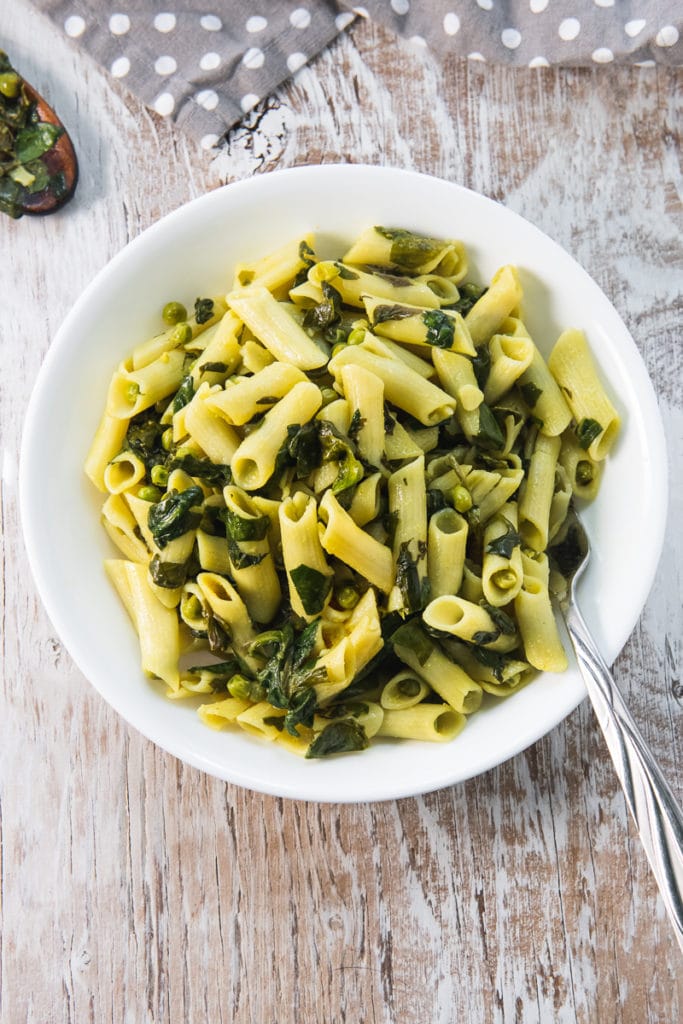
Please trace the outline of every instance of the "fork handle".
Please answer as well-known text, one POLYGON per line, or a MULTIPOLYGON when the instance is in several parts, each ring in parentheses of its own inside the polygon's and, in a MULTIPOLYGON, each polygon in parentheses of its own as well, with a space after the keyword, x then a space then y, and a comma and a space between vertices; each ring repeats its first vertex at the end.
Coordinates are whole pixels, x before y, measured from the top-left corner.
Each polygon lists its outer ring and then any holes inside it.
POLYGON ((573 603, 566 614, 566 623, 582 675, 624 791, 629 809, 634 820, 680 946, 683 951, 683 813, 624 702, 608 667, 604 661, 577 607, 573 603))

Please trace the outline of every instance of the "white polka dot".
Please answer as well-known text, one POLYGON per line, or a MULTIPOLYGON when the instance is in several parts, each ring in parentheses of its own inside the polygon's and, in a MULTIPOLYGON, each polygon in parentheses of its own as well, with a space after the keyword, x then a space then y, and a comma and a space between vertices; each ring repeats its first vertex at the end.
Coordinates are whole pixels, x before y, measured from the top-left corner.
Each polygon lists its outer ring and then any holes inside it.
POLYGON ((443 23, 443 28, 446 34, 451 35, 456 35, 460 28, 460 19, 457 14, 453 12, 449 12, 444 16, 443 23))
POLYGON ((130 61, 126 56, 115 59, 113 62, 110 69, 112 76, 116 78, 122 78, 126 76, 130 70, 130 61))
POLYGON ((173 31, 176 26, 176 17, 174 13, 163 12, 156 15, 153 23, 156 30, 162 33, 167 33, 173 31))
POLYGON ((614 54, 608 47, 600 47, 593 51, 592 56, 592 60, 596 63, 604 64, 612 62, 614 59, 614 54))
POLYGON ((204 30, 214 32, 222 30, 222 22, 220 18, 215 15, 209 14, 201 17, 200 24, 204 30))
POLYGON ((339 31, 343 31, 354 19, 353 13, 348 12, 337 15, 335 22, 336 27, 339 31))
POLYGON ((307 58, 305 54, 297 51, 291 54, 287 59, 287 66, 290 72, 294 73, 306 64, 307 58))
POLYGON ((501 40, 504 46, 509 49, 514 49, 518 48, 522 40, 520 32, 513 28, 506 28, 501 34, 501 40))
POLYGON ((157 59, 154 66, 155 72, 159 75, 166 75, 173 74, 177 68, 177 64, 174 58, 167 55, 163 55, 157 59))
POLYGON ((247 31, 250 33, 257 33, 262 31, 267 27, 268 23, 266 18, 261 16, 251 16, 247 21, 245 26, 247 31))
POLYGON ((84 19, 78 16, 72 16, 67 18, 64 24, 64 28, 67 35, 72 38, 77 38, 85 31, 86 25, 84 19))
POLYGON ((575 18, 565 18, 560 24, 558 31, 560 38, 565 41, 572 41, 577 37, 580 31, 580 22, 575 18))
POLYGON ((130 29, 130 19, 127 14, 115 13, 110 17, 109 26, 111 33, 115 35, 125 35, 130 29))
POLYGON ((265 59, 263 51, 256 47, 252 47, 247 50, 243 57, 242 62, 249 70, 255 70, 263 66, 265 59))
POLYGON ((549 67, 549 61, 544 56, 538 56, 529 61, 529 68, 549 67))
POLYGON ((548 0, 530 0, 530 9, 532 13, 541 13, 547 8, 548 4, 548 0))
POLYGON ((199 64, 201 69, 207 71, 216 69, 220 64, 220 55, 214 52, 206 52, 201 58, 199 64))
POLYGON ((290 24, 297 29, 305 29, 311 24, 311 16, 308 10, 304 8, 296 8, 290 15, 290 24))
POLYGON ((417 35, 412 35, 408 40, 408 42, 418 49, 425 49, 427 46, 427 42, 423 36, 417 35))
POLYGON ((219 100, 218 94, 213 90, 203 90, 196 94, 196 101, 200 106, 209 111, 214 110, 218 104, 219 100))
POLYGON ((474 61, 485 62, 486 58, 478 51, 475 51, 468 54, 468 59, 474 61))
POLYGON ((201 148, 205 150, 209 150, 213 148, 219 140, 219 136, 215 134, 207 134, 200 139, 200 144, 201 148))
POLYGON ((678 41, 679 37, 679 33, 676 27, 672 25, 666 25, 660 29, 655 38, 656 44, 661 47, 670 47, 675 45, 678 41))
POLYGON ((631 38, 635 38, 642 30, 646 25, 646 19, 636 19, 626 23, 624 27, 625 33, 631 38))
POLYGON ((487 11, 491 10, 493 6, 493 0, 477 0, 477 3, 480 8, 487 11))
POLYGON ((593 0, 596 6, 604 8, 608 8, 614 6, 615 0, 593 0))
POLYGON ((399 15, 402 16, 406 15, 410 9, 410 0, 391 0, 391 7, 394 12, 399 15))
POLYGON ((164 92, 159 95, 154 102, 154 110, 159 114, 163 116, 167 116, 171 114, 175 106, 175 101, 173 95, 167 92, 164 92))
POLYGON ((253 93, 248 93, 243 95, 240 101, 240 107, 244 113, 256 106, 260 101, 260 97, 253 93))

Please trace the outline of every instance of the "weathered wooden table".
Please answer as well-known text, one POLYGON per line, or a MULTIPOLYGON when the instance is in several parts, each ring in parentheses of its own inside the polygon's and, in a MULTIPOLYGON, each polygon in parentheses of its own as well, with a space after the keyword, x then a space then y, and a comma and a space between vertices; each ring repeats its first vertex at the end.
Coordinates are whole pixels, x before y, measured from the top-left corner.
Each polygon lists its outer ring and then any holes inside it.
MULTIPOLYGON (((51 97, 74 135, 83 171, 76 199, 60 216, 0 224, 3 603, 0 775, 2 920, 0 1022, 211 1022, 262 1024, 349 1022, 674 1024, 683 1018, 681 959, 590 709, 585 703, 546 738, 494 772, 423 798, 359 806, 308 805, 251 794, 203 775, 161 752, 119 720, 74 667, 41 608, 23 550, 17 504, 17 464, 22 421, 31 386, 54 332, 86 283, 130 238, 187 199, 227 181, 300 163, 340 161, 386 163, 431 172, 499 199, 534 222, 569 250, 599 282, 630 326, 657 389, 669 441, 672 481, 666 552, 638 628, 615 665, 617 677, 637 720, 679 797, 683 791, 681 636, 683 403, 681 397, 681 324, 683 320, 683 72, 659 69, 509 70, 453 60, 446 66, 362 21, 232 133, 228 148, 213 163, 169 124, 151 114, 18 0, 0 41, 27 75, 51 97)), ((625 535, 625 552, 639 540, 625 535)))

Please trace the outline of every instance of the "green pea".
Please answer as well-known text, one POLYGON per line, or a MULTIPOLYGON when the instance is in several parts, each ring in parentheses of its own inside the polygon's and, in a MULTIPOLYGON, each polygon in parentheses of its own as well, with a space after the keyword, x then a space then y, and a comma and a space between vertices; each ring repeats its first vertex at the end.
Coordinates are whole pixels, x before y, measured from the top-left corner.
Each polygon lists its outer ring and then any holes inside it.
POLYGON ((365 333, 366 333, 364 328, 353 328, 349 334, 347 340, 348 344, 353 345, 361 344, 365 339, 365 333))
POLYGON ((163 320, 168 324, 172 326, 187 320, 187 309, 182 303, 175 301, 167 302, 163 308, 162 315, 163 320))
POLYGON ((335 592, 336 602, 340 608, 347 610, 353 609, 358 603, 360 599, 360 595, 355 587, 347 584, 339 587, 335 592))
POLYGON ((471 495, 467 488, 462 485, 458 485, 451 491, 451 496, 454 508, 457 512, 462 513, 468 511, 472 508, 473 502, 471 495))
POLYGON ((161 464, 156 464, 151 468, 150 475, 153 484, 165 488, 168 483, 169 473, 167 468, 161 464))
POLYGON ((171 335, 171 340, 177 344, 185 344, 192 340, 193 334, 192 329, 188 323, 178 323, 175 327, 171 335))
POLYGON ((346 343, 339 343, 334 345, 331 351, 332 358, 333 357, 342 351, 346 348, 346 343))
POLYGON ((15 98, 19 91, 21 83, 20 77, 16 72, 10 71, 0 75, 0 94, 8 98, 15 98))
POLYGON ((173 444, 173 428, 169 426, 163 433, 161 437, 161 444, 165 451, 171 451, 173 444))
POLYGON ((195 594, 183 595, 181 606, 181 610, 182 616, 185 621, 195 621, 203 617, 203 610, 201 602, 195 594))
POLYGON ((137 497, 145 501, 152 503, 157 503, 163 496, 163 492, 157 487, 148 485, 140 488, 137 493, 137 497))
POLYGON ((591 484, 594 478, 594 472, 592 464, 587 460, 581 460, 577 463, 575 475, 577 484, 584 486, 591 484))
POLYGON ((516 584, 517 580, 516 574, 511 569, 502 569, 492 574, 492 582, 502 590, 509 590, 516 584))

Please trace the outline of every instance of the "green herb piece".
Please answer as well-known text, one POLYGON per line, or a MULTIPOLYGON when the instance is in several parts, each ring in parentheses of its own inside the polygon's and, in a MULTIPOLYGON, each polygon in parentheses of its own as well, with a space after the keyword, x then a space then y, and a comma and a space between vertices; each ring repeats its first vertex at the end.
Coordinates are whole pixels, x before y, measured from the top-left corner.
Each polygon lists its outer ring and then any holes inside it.
POLYGON ((477 349, 476 354, 472 359, 472 365, 476 380, 479 388, 483 390, 488 379, 491 365, 491 356, 487 345, 482 345, 477 349))
POLYGON ((342 299, 340 294, 328 281, 323 281, 321 285, 323 296, 321 302, 306 310, 303 319, 303 328, 323 330, 332 327, 340 322, 341 318, 342 299))
POLYGON ((162 436, 164 432, 164 428, 157 420, 150 417, 147 410, 131 420, 127 430, 123 446, 134 453, 145 465, 148 470, 154 465, 164 460, 166 453, 162 445, 162 436))
POLYGON ((253 567, 261 563, 267 555, 267 551, 257 554, 245 552, 234 539, 228 536, 228 552, 233 568, 237 570, 241 570, 253 567))
POLYGON ((422 314, 422 320, 427 328, 426 339, 428 343, 438 348, 447 349, 451 349, 454 341, 454 334, 455 322, 453 318, 441 310, 431 310, 422 314))
POLYGON ((214 463, 211 459, 198 456, 180 449, 174 456, 169 465, 170 469, 181 469, 190 476, 201 479, 211 486, 222 487, 232 482, 232 471, 228 465, 214 463))
POLYGON ((415 309, 397 304, 384 304, 376 306, 372 314, 372 321, 374 327, 382 324, 382 323, 406 319, 415 315, 415 309))
POLYGON ((348 280, 358 280, 360 275, 343 264, 335 261, 335 266, 339 272, 338 275, 341 279, 348 280))
POLYGON ((348 435, 351 440, 356 441, 358 435, 363 428, 366 421, 364 417, 362 417, 360 410, 356 408, 351 418, 348 430, 348 435))
POLYGON ((204 497, 201 488, 197 486, 193 486, 183 491, 179 492, 173 489, 160 501, 151 506, 148 516, 148 525, 157 546, 162 549, 171 541, 197 526, 200 518, 199 514, 192 510, 197 506, 201 505, 204 497))
POLYGON ((208 612, 207 631, 207 636, 210 651, 215 654, 231 653, 231 637, 225 625, 209 610, 208 612))
POLYGON ((370 745, 363 726, 353 719, 345 719, 337 722, 332 722, 319 733, 310 745, 306 754, 306 758, 319 758, 341 753, 357 751, 365 749, 370 745))
POLYGON ((449 507, 446 498, 442 491, 436 488, 426 490, 426 505, 428 518, 445 508, 449 507))
POLYGON ((208 362, 200 364, 198 368, 199 372, 204 373, 220 373, 224 374, 227 373, 228 367, 226 363, 218 361, 214 362, 208 362))
POLYGON ((251 656, 267 652, 267 662, 256 677, 265 690, 267 700, 273 707, 286 710, 284 726, 291 735, 298 735, 297 725, 311 726, 317 705, 317 700, 313 686, 327 676, 325 670, 315 670, 314 650, 318 629, 318 620, 314 620, 300 633, 296 634, 289 622, 280 630, 271 630, 260 634, 248 649, 251 656))
POLYGON ((219 515, 225 524, 228 536, 237 542, 250 541, 260 541, 266 537, 270 524, 268 516, 249 517, 240 515, 229 508, 220 508, 219 515))
POLYGON ((424 551, 421 550, 416 558, 410 553, 410 541, 402 542, 396 562, 396 584, 401 594, 404 609, 410 613, 420 611, 429 601, 430 584, 427 575, 421 580, 418 567, 419 563, 426 556, 426 545, 424 551))
POLYGON ((413 653, 422 667, 433 653, 433 645, 418 623, 417 619, 410 619, 398 628, 390 638, 390 642, 396 651, 402 648, 413 653))
POLYGON ((589 448, 592 443, 600 434, 603 430, 602 425, 597 421, 591 418, 584 418, 577 424, 575 432, 580 447, 585 450, 589 448))
POLYGON ((563 577, 567 579, 572 576, 583 560, 585 553, 585 548, 579 528, 574 523, 570 523, 563 536, 549 548, 547 553, 550 561, 554 564, 563 577))
POLYGON ((305 611, 307 615, 317 615, 322 611, 327 597, 331 590, 333 577, 303 564, 291 570, 290 575, 305 611))
POLYGON ((188 562, 180 563, 166 562, 161 559, 159 554, 155 554, 152 559, 149 566, 150 575, 154 583, 162 588, 171 589, 175 589, 183 586, 187 578, 188 570, 188 562))
POLYGON ((483 447, 490 447, 496 450, 502 449, 505 444, 505 439, 500 427, 493 413, 488 405, 482 402, 479 407, 479 430, 476 436, 477 442, 483 447))
POLYGON ((486 549, 487 552, 495 554, 506 559, 510 559, 515 547, 520 545, 521 541, 521 537, 508 520, 505 520, 507 529, 505 533, 489 543, 486 549))
POLYGON ((49 151, 63 133, 63 128, 53 124, 44 122, 38 123, 25 128, 17 134, 15 142, 15 155, 18 162, 24 164, 40 157, 49 151))
POLYGON ((172 409, 173 413, 177 412, 186 405, 188 404, 194 395, 194 383, 191 375, 187 375, 183 379, 172 401, 172 409))
POLYGON ((375 231, 391 242, 390 259, 392 264, 407 270, 416 271, 425 264, 435 259, 444 249, 443 241, 429 237, 417 235, 405 229, 394 229, 376 226, 375 231))
POLYGON ((196 298, 194 308, 195 318, 198 325, 202 325, 210 320, 214 314, 214 301, 210 298, 196 298))
POLYGON ((528 382, 520 385, 520 392, 524 401, 529 408, 529 409, 533 409, 541 396, 542 396, 543 392, 539 387, 532 382, 528 382))
POLYGON ((500 608, 491 605, 482 601, 482 608, 488 613, 501 634, 512 636, 516 634, 516 628, 514 620, 505 612, 500 608))
POLYGON ((473 634, 472 638, 472 642, 474 645, 483 646, 493 643, 500 637, 500 630, 488 631, 481 630, 473 634))

